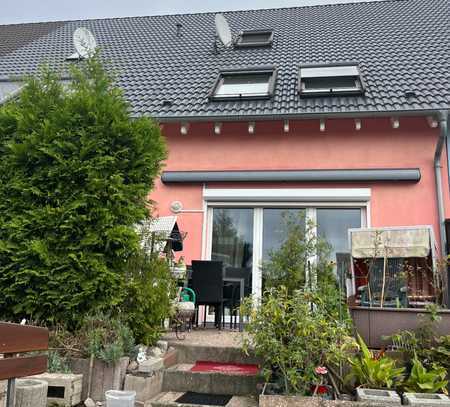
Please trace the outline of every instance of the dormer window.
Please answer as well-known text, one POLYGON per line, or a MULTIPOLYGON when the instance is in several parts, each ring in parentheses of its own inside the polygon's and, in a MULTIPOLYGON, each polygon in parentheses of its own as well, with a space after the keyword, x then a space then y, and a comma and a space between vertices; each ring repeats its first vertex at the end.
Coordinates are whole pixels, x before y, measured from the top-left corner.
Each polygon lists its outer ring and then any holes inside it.
POLYGON ((218 79, 217 79, 210 96, 211 99, 216 100, 243 99, 261 99, 270 98, 273 94, 276 76, 276 69, 273 67, 256 68, 237 70, 229 70, 220 72, 218 79))
POLYGON ((235 43, 236 47, 259 47, 270 46, 273 41, 273 30, 246 30, 241 32, 237 39, 235 43))
POLYGON ((360 73, 357 64, 341 64, 337 65, 309 65, 300 67, 299 76, 299 91, 301 96, 308 96, 354 94, 362 94, 364 90, 360 73))

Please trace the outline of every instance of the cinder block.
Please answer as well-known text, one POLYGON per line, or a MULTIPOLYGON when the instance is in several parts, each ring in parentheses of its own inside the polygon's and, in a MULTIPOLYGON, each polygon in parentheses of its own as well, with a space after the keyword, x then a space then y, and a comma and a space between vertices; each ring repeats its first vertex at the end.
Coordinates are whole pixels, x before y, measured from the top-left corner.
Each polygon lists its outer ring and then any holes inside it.
POLYGON ((375 389, 357 388, 357 400, 360 401, 369 402, 373 405, 388 406, 397 405, 401 405, 401 400, 399 395, 395 391, 380 389, 375 389))
POLYGON ((172 348, 170 348, 165 354, 163 358, 164 366, 166 368, 170 367, 176 364, 177 364, 178 357, 178 353, 176 349, 172 348))
POLYGON ((31 378, 42 380, 48 383, 48 405, 56 404, 61 406, 68 407, 78 405, 81 401, 82 385, 83 375, 79 374, 46 373, 34 376, 31 378))
POLYGON ((154 372, 149 375, 137 375, 127 374, 125 379, 124 390, 130 390, 136 392, 136 402, 144 404, 148 400, 154 397, 162 391, 163 371, 154 372))
POLYGON ((163 369, 164 367, 164 362, 163 358, 151 358, 139 364, 138 371, 144 373, 151 372, 163 369))
POLYGON ((450 406, 450 398, 443 394, 437 394, 415 393, 404 393, 403 396, 404 404, 408 405, 417 406, 440 407, 446 406, 450 406))

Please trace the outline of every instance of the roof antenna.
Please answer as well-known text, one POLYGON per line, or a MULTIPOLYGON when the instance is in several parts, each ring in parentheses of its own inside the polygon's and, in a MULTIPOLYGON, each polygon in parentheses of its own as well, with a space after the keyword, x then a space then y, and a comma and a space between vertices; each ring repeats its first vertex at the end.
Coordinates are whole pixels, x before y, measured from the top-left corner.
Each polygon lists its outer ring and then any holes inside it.
POLYGON ((182 23, 178 23, 180 22, 176 23, 176 35, 177 37, 181 37, 182 35, 182 31, 181 33, 182 27, 182 23))
POLYGON ((214 40, 214 54, 219 52, 217 44, 217 38, 219 38, 225 48, 229 48, 233 46, 232 34, 228 22, 221 12, 215 15, 215 28, 216 34, 214 40))

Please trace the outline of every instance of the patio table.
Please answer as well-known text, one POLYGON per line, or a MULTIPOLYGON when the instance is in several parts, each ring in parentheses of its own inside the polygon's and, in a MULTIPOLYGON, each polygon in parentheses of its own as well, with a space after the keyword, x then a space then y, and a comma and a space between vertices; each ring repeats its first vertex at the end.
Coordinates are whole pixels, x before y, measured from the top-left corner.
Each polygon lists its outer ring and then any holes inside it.
MULTIPOLYGON (((244 299, 245 295, 245 279, 243 278, 226 276, 225 270, 223 280, 224 284, 228 282, 233 283, 239 283, 239 303, 241 304, 244 299)), ((186 275, 184 280, 182 284, 185 287, 190 287, 190 282, 192 270, 190 266, 188 266, 186 275)), ((239 317, 239 331, 242 332, 243 330, 243 324, 242 319, 240 314, 239 317)))

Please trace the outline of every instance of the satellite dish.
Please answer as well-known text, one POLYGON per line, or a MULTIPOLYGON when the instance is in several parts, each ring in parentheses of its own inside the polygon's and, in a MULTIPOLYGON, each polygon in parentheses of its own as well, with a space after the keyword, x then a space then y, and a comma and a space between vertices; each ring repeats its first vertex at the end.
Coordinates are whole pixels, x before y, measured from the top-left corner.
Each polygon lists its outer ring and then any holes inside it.
POLYGON ((82 58, 88 58, 94 54, 97 46, 96 40, 91 31, 83 27, 79 27, 74 31, 73 36, 73 40, 74 46, 78 54, 82 58))
POLYGON ((229 47, 232 43, 232 36, 230 28, 228 23, 226 19, 221 13, 215 15, 215 19, 216 33, 219 38, 225 47, 229 47))

